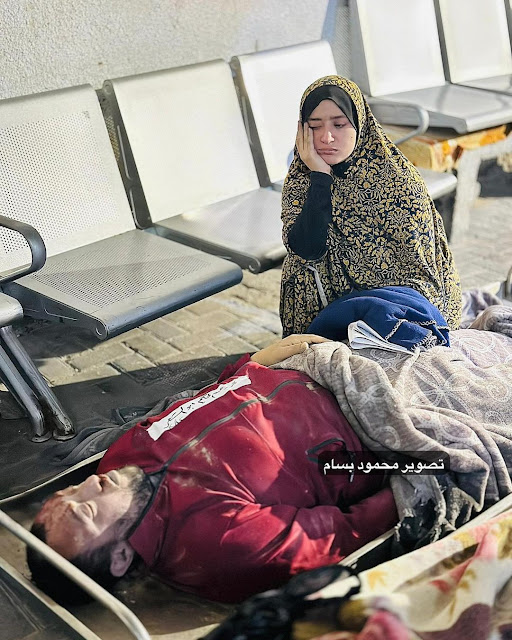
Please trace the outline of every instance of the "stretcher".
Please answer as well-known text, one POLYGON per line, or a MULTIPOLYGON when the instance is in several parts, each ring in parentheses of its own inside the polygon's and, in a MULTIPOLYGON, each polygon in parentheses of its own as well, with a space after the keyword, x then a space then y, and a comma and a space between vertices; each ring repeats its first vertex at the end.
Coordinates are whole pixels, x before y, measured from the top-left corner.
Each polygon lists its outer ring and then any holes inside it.
MULTIPOLYGON (((104 640, 136 638, 143 640, 165 635, 165 640, 185 640, 207 636, 224 619, 228 619, 235 608, 206 601, 177 591, 149 577, 122 587, 122 602, 101 587, 34 537, 22 526, 4 512, 0 510, 0 525, 20 540, 14 558, 24 555, 22 543, 34 545, 71 578, 79 581, 96 601, 82 607, 75 607, 72 612, 64 610, 42 593, 5 560, 0 558, 0 598, 14 604, 12 611, 23 611, 23 616, 9 616, 10 609, 5 609, 6 631, 2 635, 2 640, 21 640, 26 618, 42 635, 31 636, 30 640, 57 640, 64 637, 92 640, 104 640), (117 624, 104 612, 105 607, 118 618, 117 624)), ((348 556, 340 563, 357 573, 376 566, 390 559, 393 531, 390 530, 348 556)), ((458 531, 483 523, 512 508, 512 493, 463 526, 458 531)), ((73 475, 65 480, 74 480, 73 475)))

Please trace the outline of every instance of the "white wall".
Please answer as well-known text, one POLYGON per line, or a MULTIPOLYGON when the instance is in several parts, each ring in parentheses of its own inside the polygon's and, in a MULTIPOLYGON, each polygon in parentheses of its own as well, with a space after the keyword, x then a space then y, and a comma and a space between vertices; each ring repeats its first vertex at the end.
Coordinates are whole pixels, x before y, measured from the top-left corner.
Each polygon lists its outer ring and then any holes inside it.
POLYGON ((105 79, 220 58, 228 60, 233 55, 320 39, 324 33, 332 34, 336 0, 0 0, 0 99, 85 83, 100 87, 105 79))

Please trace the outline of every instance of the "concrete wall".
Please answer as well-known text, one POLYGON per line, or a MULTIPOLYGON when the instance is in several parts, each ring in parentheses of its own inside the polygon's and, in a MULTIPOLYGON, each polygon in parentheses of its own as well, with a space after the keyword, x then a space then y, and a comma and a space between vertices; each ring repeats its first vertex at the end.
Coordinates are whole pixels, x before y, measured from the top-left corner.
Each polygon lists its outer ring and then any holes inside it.
POLYGON ((316 40, 324 36, 332 39, 340 18, 339 6, 346 6, 345 0, 0 0, 0 99, 85 83, 99 88, 105 79, 220 58, 229 60, 232 55, 316 40))

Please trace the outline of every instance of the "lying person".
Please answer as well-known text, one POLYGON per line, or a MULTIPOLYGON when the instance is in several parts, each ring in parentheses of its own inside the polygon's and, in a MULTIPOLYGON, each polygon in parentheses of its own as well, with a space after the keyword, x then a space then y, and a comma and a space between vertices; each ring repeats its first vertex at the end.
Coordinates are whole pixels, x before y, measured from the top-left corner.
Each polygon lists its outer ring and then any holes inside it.
MULTIPOLYGON (((314 335, 292 336, 226 368, 216 384, 207 387, 192 398, 180 400, 159 415, 140 422, 112 444, 99 464, 98 472, 79 485, 57 492, 45 502, 32 527, 35 534, 106 587, 125 574, 138 556, 152 572, 175 587, 215 600, 234 602, 283 583, 293 574, 338 561, 396 524, 397 514, 391 490, 383 485, 382 475, 324 475, 318 470, 318 455, 325 451, 365 451, 331 393, 300 372, 270 369, 266 367, 307 349, 309 344, 326 341, 314 335)), ((76 588, 32 551, 27 554, 34 581, 57 600, 72 599, 76 588)))

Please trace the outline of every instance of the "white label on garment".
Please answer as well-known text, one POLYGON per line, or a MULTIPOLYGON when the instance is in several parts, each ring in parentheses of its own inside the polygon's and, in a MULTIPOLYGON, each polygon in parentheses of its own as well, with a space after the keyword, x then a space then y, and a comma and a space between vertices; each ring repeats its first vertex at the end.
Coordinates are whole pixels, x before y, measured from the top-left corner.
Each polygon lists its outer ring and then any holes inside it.
POLYGON ((250 378, 246 375, 232 379, 228 382, 220 384, 215 388, 208 392, 187 402, 184 403, 164 417, 153 423, 147 431, 151 438, 156 441, 164 432, 170 430, 195 411, 211 403, 217 399, 227 394, 229 391, 234 390, 251 383, 250 378))

